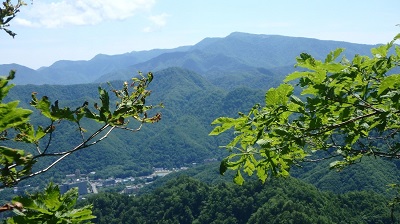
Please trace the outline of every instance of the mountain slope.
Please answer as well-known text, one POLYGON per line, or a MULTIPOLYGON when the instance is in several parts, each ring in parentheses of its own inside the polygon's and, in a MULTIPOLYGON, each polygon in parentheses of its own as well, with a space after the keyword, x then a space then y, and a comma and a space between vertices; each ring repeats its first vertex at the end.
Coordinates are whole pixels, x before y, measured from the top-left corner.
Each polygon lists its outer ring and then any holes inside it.
POLYGON ((332 41, 320 40, 311 38, 291 37, 276 35, 254 34, 235 32, 224 38, 218 38, 214 41, 207 41, 207 44, 200 43, 192 47, 192 49, 198 49, 211 54, 223 54, 229 57, 236 58, 246 64, 253 67, 261 67, 268 68, 292 65, 295 63, 295 58, 301 53, 306 52, 318 59, 324 59, 329 52, 338 48, 345 48, 346 50, 345 54, 350 58, 357 54, 365 54, 369 56, 371 45, 356 44, 338 41, 332 41))
POLYGON ((186 177, 182 177, 171 180, 163 186, 148 194, 135 197, 116 194, 100 194, 88 198, 88 203, 93 203, 94 213, 97 217, 94 221, 98 223, 210 223, 324 223, 391 223, 390 212, 386 205, 386 199, 372 192, 356 192, 340 195, 319 191, 314 187, 292 178, 268 181, 264 186, 259 182, 250 182, 242 186, 224 183, 209 185, 195 179, 186 177))
MULTIPOLYGON (((13 81, 18 84, 56 84, 63 85, 74 84, 91 83, 103 75, 108 73, 126 69, 133 64, 140 63, 148 60, 161 54, 173 51, 174 52, 186 51, 189 48, 184 46, 172 49, 155 49, 147 51, 140 51, 115 55, 109 55, 99 54, 90 60, 72 61, 64 60, 58 61, 48 67, 42 67, 36 70, 31 69, 17 64, 4 65, 0 65, 0 71, 4 74, 8 74, 10 69, 18 69, 17 78, 13 81)), ((130 74, 131 75, 136 75, 136 71, 130 74)))
POLYGON ((240 85, 255 88, 268 88, 272 86, 271 82, 275 84, 279 83, 288 73, 292 71, 296 61, 295 58, 305 51, 318 59, 323 59, 329 52, 338 48, 346 48, 345 54, 348 58, 352 58, 356 54, 369 54, 371 45, 356 44, 336 41, 326 41, 308 38, 289 37, 274 35, 259 35, 243 33, 233 33, 225 38, 207 38, 183 52, 171 52, 162 54, 147 61, 133 65, 124 71, 113 72, 102 76, 96 80, 98 82, 102 80, 116 80, 125 78, 129 76, 131 71, 153 71, 153 72, 173 66, 180 67, 194 71, 202 75, 214 84, 220 87, 228 89, 234 86, 240 85))
MULTIPOLYGON (((145 125, 140 132, 134 133, 117 130, 104 141, 92 148, 78 152, 56 166, 52 174, 59 177, 78 169, 83 173, 94 171, 100 176, 106 177, 111 176, 128 176, 152 172, 152 167, 176 167, 185 166, 192 163, 202 163, 204 159, 220 157, 224 151, 218 149, 222 138, 211 138, 207 135, 213 127, 209 125, 214 118, 228 110, 232 113, 250 106, 262 98, 262 92, 248 89, 243 89, 233 95, 219 89, 211 84, 200 75, 180 68, 170 68, 161 71, 154 75, 154 80, 149 88, 154 92, 147 101, 154 104, 161 102, 165 105, 165 109, 159 109, 162 113, 162 121, 151 125, 145 125), (237 103, 241 98, 244 103, 237 103)), ((58 100, 61 107, 68 106, 72 108, 78 107, 85 101, 93 102, 97 97, 97 84, 79 84, 81 85, 58 86, 48 85, 38 86, 30 85, 13 87, 10 92, 8 99, 20 99, 22 106, 29 108, 30 94, 37 91, 39 97, 47 94, 52 101, 58 100)), ((79 140, 75 125, 64 125, 63 121, 58 127, 54 135, 53 149, 71 149, 79 140)), ((90 133, 98 128, 98 123, 82 123, 83 127, 90 133)), ((113 86, 118 87, 122 82, 113 82, 113 86)), ((39 120, 44 125, 49 125, 45 121, 39 120)), ((34 115, 33 120, 39 116, 34 115)))
POLYGON ((15 79, 10 82, 22 85, 27 84, 42 84, 50 82, 50 81, 41 74, 35 70, 32 69, 21 65, 15 64, 2 64, 4 65, 0 65, 0 76, 7 76, 11 70, 15 70, 16 74, 15 79))
MULTIPOLYGON (((345 55, 350 58, 357 54, 368 54, 372 46, 335 41, 327 41, 308 38, 290 37, 274 35, 252 34, 235 32, 223 38, 207 38, 192 46, 188 46, 171 49, 159 49, 135 52, 117 55, 99 55, 88 61, 59 61, 48 67, 44 67, 37 70, 35 75, 36 79, 16 80, 17 84, 73 84, 95 82, 101 82, 125 79, 133 75, 138 71, 146 72, 151 71, 155 72, 170 67, 180 67, 194 71, 202 75, 215 84, 222 84, 221 87, 228 88, 241 84, 248 87, 265 88, 265 82, 273 77, 278 83, 286 74, 273 72, 273 69, 295 65, 295 58, 301 53, 306 52, 319 59, 323 59, 331 50, 341 47, 346 49, 345 55), (225 84, 224 80, 229 80, 230 84, 225 84)), ((24 70, 20 75, 27 76, 33 72, 24 70)), ((4 71, 4 65, 0 65, 0 71, 4 71)))
MULTIPOLYGON (((225 90, 217 88, 202 76, 191 71, 180 68, 169 68, 155 73, 153 82, 150 88, 153 92, 147 103, 155 104, 162 102, 165 106, 161 111, 163 119, 159 123, 144 126, 140 132, 134 133, 119 131, 115 132, 105 141, 93 148, 79 152, 59 164, 50 174, 54 177, 61 177, 78 169, 83 173, 94 171, 101 177, 113 176, 118 177, 128 176, 152 172, 152 167, 174 168, 194 163, 201 163, 206 159, 216 158, 220 161, 226 154, 225 150, 218 147, 225 144, 233 137, 229 133, 216 137, 207 136, 213 127, 209 124, 217 117, 224 116, 234 116, 240 111, 245 113, 256 103, 263 103, 265 91, 244 87, 225 90)), ((303 168, 295 170, 293 175, 315 185, 321 189, 339 192, 345 192, 351 190, 373 190, 379 192, 385 192, 387 184, 395 183, 399 180, 398 167, 391 161, 371 159, 348 168, 340 173, 329 171, 329 162, 305 164, 303 168)), ((49 85, 37 86, 33 85, 17 86, 10 90, 9 99, 20 99, 22 106, 29 108, 30 94, 37 91, 38 96, 49 95, 52 101, 59 100, 61 107, 68 106, 74 108, 81 105, 86 100, 90 102, 97 100, 97 84, 80 84, 82 85, 59 86, 49 85)), ((52 145, 65 149, 71 148, 79 139, 73 126, 69 125, 70 131, 63 131, 62 126, 56 129, 61 131, 55 134, 55 141, 52 145)), ((94 123, 84 123, 84 128, 90 132, 99 126, 94 123)), ((113 86, 118 87, 122 82, 112 82, 113 86)), ((34 120, 39 116, 35 115, 34 120)))

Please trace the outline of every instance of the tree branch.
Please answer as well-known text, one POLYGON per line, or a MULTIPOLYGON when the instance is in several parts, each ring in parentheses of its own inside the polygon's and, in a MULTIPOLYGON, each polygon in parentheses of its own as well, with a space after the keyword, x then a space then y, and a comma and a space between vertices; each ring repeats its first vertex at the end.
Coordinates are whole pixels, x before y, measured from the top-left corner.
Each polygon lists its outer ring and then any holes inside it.
POLYGON ((98 135, 110 126, 108 123, 94 133, 85 141, 81 143, 73 149, 71 150, 59 153, 46 154, 42 154, 35 157, 33 158, 35 159, 46 156, 62 156, 56 160, 55 161, 45 168, 30 174, 14 180, 16 181, 14 182, 19 182, 21 181, 43 173, 48 171, 51 168, 68 156, 77 151, 88 147, 98 143, 99 142, 106 138, 110 132, 115 128, 113 127, 102 137, 98 140, 91 143, 92 144, 87 144, 87 141, 88 142, 98 135))

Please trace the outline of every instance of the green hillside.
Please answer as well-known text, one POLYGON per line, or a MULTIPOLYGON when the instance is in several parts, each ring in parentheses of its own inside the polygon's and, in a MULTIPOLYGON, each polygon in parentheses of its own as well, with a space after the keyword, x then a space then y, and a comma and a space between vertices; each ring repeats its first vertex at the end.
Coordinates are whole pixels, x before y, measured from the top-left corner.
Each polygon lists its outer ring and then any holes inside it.
MULTIPOLYGON (((231 114, 235 111, 243 109, 262 99, 262 92, 245 88, 234 90, 227 92, 215 87, 198 74, 178 68, 170 68, 156 73, 154 84, 151 88, 153 94, 148 100, 154 104, 161 102, 166 106, 161 111, 163 115, 162 122, 146 126, 139 133, 133 133, 117 130, 105 141, 87 150, 82 150, 63 161, 51 171, 52 177, 61 177, 66 174, 73 173, 76 169, 80 169, 82 173, 95 172, 100 176, 106 177, 111 176, 122 177, 152 172, 152 167, 165 167, 169 168, 185 166, 192 163, 202 163, 206 159, 223 156, 224 151, 217 149, 224 137, 211 139, 208 135, 212 128, 209 123, 220 114, 231 114)), ((97 84, 88 84, 84 85, 56 86, 46 85, 38 86, 30 85, 13 87, 8 97, 12 99, 20 99, 22 106, 29 108, 30 94, 37 91, 38 96, 49 95, 53 101, 58 100, 61 107, 68 106, 72 108, 79 106, 85 101, 93 102, 97 97, 97 84)), ((54 141, 52 145, 54 150, 58 148, 69 149, 79 142, 80 137, 73 126, 61 123, 54 134, 54 141)), ((84 128, 90 133, 98 128, 97 123, 83 123, 84 128)), ((121 82, 114 82, 112 86, 119 86, 121 82)), ((108 85, 102 84, 103 88, 108 85)))
MULTIPOLYGON (((206 159, 214 158, 220 160, 228 152, 218 147, 226 144, 230 136, 226 135, 215 137, 207 136, 213 127, 209 124, 218 116, 234 116, 237 111, 245 112, 254 104, 263 102, 264 91, 241 87, 225 90, 217 87, 199 74, 180 68, 169 68, 155 73, 155 79, 151 87, 153 94, 148 100, 154 104, 161 102, 166 106, 161 111, 163 115, 161 122, 143 127, 142 131, 135 133, 116 131, 106 141, 91 148, 74 154, 59 164, 47 174, 56 180, 63 178, 65 174, 74 173, 76 169, 80 169, 82 173, 96 172, 97 177, 107 178, 111 176, 122 177, 151 174, 153 167, 171 168, 191 165, 193 163, 202 163, 206 159)), ((318 164, 311 163, 300 169, 295 169, 293 175, 310 183, 321 189, 340 193, 356 190, 371 190, 382 193, 386 191, 388 184, 399 181, 398 168, 393 161, 374 160, 361 163, 339 173, 329 170, 329 161, 318 164)), ((90 102, 97 99, 97 84, 87 84, 83 85, 59 86, 47 85, 37 86, 33 85, 17 86, 10 91, 9 98, 22 100, 22 105, 29 108, 30 94, 35 91, 40 95, 47 95, 52 96, 52 101, 59 100, 61 106, 77 107, 86 100, 90 102)), ((73 126, 64 126, 60 123, 59 132, 55 133, 55 140, 52 146, 64 149, 71 148, 78 142, 80 137, 73 126)), ((90 132, 95 130, 98 126, 94 123, 85 123, 84 127, 90 132)), ((33 182, 42 182, 47 179, 38 177, 33 182)), ((120 82, 114 82, 113 86, 119 86, 120 82)))
POLYGON ((311 185, 292 178, 270 180, 264 185, 256 181, 249 182, 242 186, 238 186, 231 183, 221 183, 214 185, 210 185, 195 179, 186 177, 181 177, 171 180, 161 187, 148 194, 136 197, 131 197, 115 194, 101 194, 90 197, 88 202, 94 204, 94 213, 97 217, 95 223, 252 223, 367 223, 391 223, 390 211, 386 203, 386 199, 372 192, 354 192, 339 195, 320 191, 311 185))

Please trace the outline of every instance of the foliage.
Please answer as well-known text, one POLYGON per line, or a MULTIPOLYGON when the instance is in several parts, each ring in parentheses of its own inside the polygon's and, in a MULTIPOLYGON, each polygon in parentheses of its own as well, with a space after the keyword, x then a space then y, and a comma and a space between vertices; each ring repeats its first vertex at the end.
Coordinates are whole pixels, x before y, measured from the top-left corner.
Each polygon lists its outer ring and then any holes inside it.
POLYGON ((36 193, 32 195, 23 196, 19 196, 13 199, 13 203, 21 203, 24 207, 19 209, 14 209, 14 212, 19 216, 12 217, 7 220, 7 223, 55 223, 79 223, 96 218, 92 214, 92 205, 87 205, 77 209, 73 209, 79 196, 77 188, 71 189, 61 196, 58 186, 54 185, 51 182, 46 189, 41 193, 36 193))
POLYGON ((7 33, 14 38, 16 34, 12 31, 8 29, 8 28, 10 24, 9 23, 16 15, 19 11, 21 6, 25 5, 25 3, 21 0, 17 0, 19 1, 15 4, 12 3, 11 0, 7 0, 3 2, 3 6, 1 7, 0 8, 0 30, 4 30, 7 33))
MULTIPOLYGON (((67 107, 61 108, 57 100, 52 105, 49 99, 46 95, 39 99, 36 93, 32 93, 31 105, 42 113, 40 114, 48 119, 48 125, 35 127, 27 121, 31 111, 17 107, 18 102, 14 101, 6 104, 1 102, 1 107, 8 110, 3 110, 6 118, 12 115, 12 119, 2 119, 1 140, 5 142, 20 142, 34 145, 36 149, 36 155, 30 154, 23 150, 10 148, 3 146, 0 148, 3 154, 0 161, 2 174, 0 178, 3 183, 3 187, 15 185, 20 181, 45 172, 66 157, 77 151, 94 145, 108 137, 111 131, 115 129, 121 129, 135 132, 141 129, 143 123, 153 123, 159 121, 161 117, 160 112, 150 118, 146 112, 154 107, 145 105, 145 99, 150 95, 150 91, 146 89, 152 80, 153 75, 149 72, 147 77, 134 78, 131 85, 125 82, 121 90, 112 89, 118 100, 115 110, 111 109, 109 93, 104 89, 100 87, 98 88, 101 103, 94 103, 93 108, 89 108, 89 103, 85 102, 74 110, 67 107), (76 128, 81 136, 81 141, 74 148, 67 150, 63 150, 56 147, 51 147, 52 139, 52 134, 57 127, 64 122, 71 122, 76 124, 76 128), (86 129, 81 125, 83 117, 98 122, 103 125, 87 137, 85 135, 86 129), (35 172, 32 172, 32 167, 38 160, 48 157, 53 158, 53 162, 46 167, 35 172), (133 129, 127 126, 131 117, 136 123, 137 127, 133 129), (42 145, 41 141, 46 141, 42 145)), ((3 84, 2 91, 5 95, 10 87, 6 83, 14 77, 11 75, 6 78, 0 79, 3 84)))
MULTIPOLYGON (((98 87, 100 102, 94 103, 92 108, 87 101, 75 109, 59 106, 58 100, 52 104, 47 96, 38 99, 36 92, 32 93, 31 105, 38 110, 43 117, 47 119, 47 126, 33 125, 29 119, 32 111, 18 107, 19 101, 2 102, 12 86, 8 82, 14 78, 15 72, 11 71, 8 77, 0 77, 0 139, 3 144, 0 148, 0 168, 1 172, 0 179, 3 183, 2 188, 14 186, 22 180, 44 173, 68 156, 82 149, 95 145, 105 139, 115 129, 127 130, 133 132, 139 131, 143 124, 158 122, 162 115, 158 113, 153 116, 148 116, 147 112, 155 107, 146 105, 145 100, 151 93, 147 88, 153 78, 152 73, 148 73, 146 77, 140 73, 140 77, 132 79, 132 83, 125 82, 121 90, 111 89, 117 100, 115 110, 110 103, 110 96, 104 88, 98 87), (64 128, 69 126, 61 126, 65 123, 73 123, 76 127, 70 126, 80 134, 81 138, 80 142, 71 149, 62 149, 52 146, 54 132, 56 128, 64 128), (85 119, 96 121, 101 124, 100 128, 87 136, 86 129, 81 125, 85 119), (46 158, 52 162, 45 167, 33 172, 34 164, 46 158), (28 148, 29 145, 34 145, 36 153, 32 154, 26 149, 9 148, 6 144, 20 145, 28 148), (135 128, 128 127, 131 118, 134 122, 135 128)), ((70 210, 75 203, 77 194, 75 190, 61 196, 57 187, 50 185, 43 194, 31 195, 27 197, 16 197, 13 201, 20 203, 25 209, 23 213, 19 212, 20 216, 15 217, 14 221, 21 222, 26 219, 33 221, 50 219, 48 215, 56 219, 65 219, 72 220, 72 223, 92 218, 89 207, 82 208, 82 210, 70 210), (47 211, 37 204, 43 203, 48 207, 47 211), (59 198, 58 202, 53 200, 59 198)), ((16 211, 14 206, 3 206, 3 208, 16 211)))
POLYGON ((341 169, 347 165, 360 161, 363 156, 371 156, 389 158, 399 158, 400 145, 399 141, 400 119, 400 74, 394 74, 393 70, 399 66, 400 60, 400 48, 394 44, 400 35, 397 35, 390 43, 371 49, 372 57, 357 55, 350 61, 344 57, 340 60, 338 59, 344 49, 338 49, 328 54, 324 61, 317 60, 308 54, 302 53, 297 59, 297 65, 306 71, 297 71, 287 76, 284 84, 268 90, 265 96, 265 107, 257 104, 252 108, 248 114, 239 113, 239 118, 222 117, 215 119, 212 124, 217 125, 209 135, 218 135, 232 128, 234 129, 235 136, 231 142, 225 146, 232 154, 222 160, 220 168, 221 175, 228 169, 238 170, 233 181, 241 185, 244 181, 241 170, 251 176, 255 171, 260 180, 265 181, 270 174, 277 176, 289 176, 290 165, 297 165, 303 161, 318 161, 325 158, 340 157, 343 159, 330 164, 332 168, 341 169), (326 152, 327 157, 313 159, 307 158, 317 151, 322 151, 326 152), (297 86, 301 92, 301 97, 295 95, 295 86, 290 83, 299 78, 297 86))

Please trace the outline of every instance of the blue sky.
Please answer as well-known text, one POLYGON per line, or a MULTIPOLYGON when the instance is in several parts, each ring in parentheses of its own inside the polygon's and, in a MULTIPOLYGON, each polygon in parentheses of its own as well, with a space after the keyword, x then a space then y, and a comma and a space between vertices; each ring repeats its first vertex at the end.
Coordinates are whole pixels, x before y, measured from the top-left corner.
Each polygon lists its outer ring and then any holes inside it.
POLYGON ((274 34, 299 37, 309 37, 326 40, 335 40, 368 44, 387 43, 400 31, 400 17, 398 0, 337 0, 333 1, 313 0, 284 0, 276 1, 254 0, 245 1, 230 0, 111 0, 33 0, 33 5, 27 0, 28 5, 24 7, 11 24, 11 29, 18 34, 14 40, 4 32, 0 33, 0 64, 17 63, 36 69, 42 66, 48 66, 59 60, 89 60, 98 54, 122 54, 127 52, 163 48, 172 48, 185 45, 192 45, 207 37, 224 37, 235 31, 259 34, 274 34))

